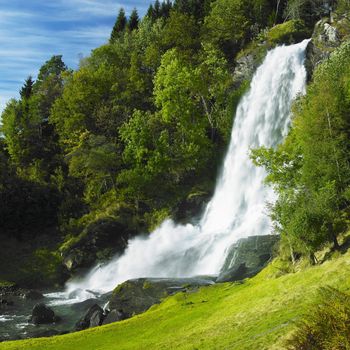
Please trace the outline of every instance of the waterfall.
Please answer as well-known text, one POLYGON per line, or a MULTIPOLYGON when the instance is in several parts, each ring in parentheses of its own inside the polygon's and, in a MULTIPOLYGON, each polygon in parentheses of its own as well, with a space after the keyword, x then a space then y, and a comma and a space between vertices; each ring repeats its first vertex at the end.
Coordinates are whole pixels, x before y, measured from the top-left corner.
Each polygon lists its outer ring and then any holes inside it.
POLYGON ((274 193, 263 184, 265 172, 262 168, 256 168, 249 158, 249 150, 260 146, 275 147, 287 133, 290 122, 290 110, 293 99, 299 94, 305 92, 306 74, 303 63, 308 40, 298 44, 278 47, 270 51, 252 79, 250 89, 239 103, 234 121, 229 148, 224 161, 221 174, 218 178, 215 193, 206 208, 198 224, 177 225, 172 220, 166 220, 150 235, 137 237, 129 241, 127 249, 122 256, 116 257, 106 265, 94 268, 83 280, 68 282, 68 291, 79 289, 106 292, 111 290, 118 284, 128 279, 142 277, 182 277, 206 274, 217 274, 223 263, 229 246, 240 238, 255 235, 270 234, 271 224, 266 212, 266 203, 274 200, 274 193))

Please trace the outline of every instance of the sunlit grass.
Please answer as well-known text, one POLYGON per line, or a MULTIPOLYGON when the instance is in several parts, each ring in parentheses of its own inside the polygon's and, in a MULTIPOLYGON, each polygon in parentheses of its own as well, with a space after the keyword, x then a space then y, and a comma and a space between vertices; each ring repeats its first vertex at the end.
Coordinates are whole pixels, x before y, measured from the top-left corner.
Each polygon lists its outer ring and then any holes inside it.
POLYGON ((316 294, 318 287, 329 285, 347 292, 350 288, 350 254, 348 253, 336 259, 328 261, 319 266, 311 267, 297 273, 284 275, 278 278, 272 277, 276 268, 273 264, 257 276, 241 284, 235 283, 228 283, 205 287, 194 293, 180 293, 151 308, 148 312, 125 321, 80 332, 57 337, 2 343, 0 349, 31 349, 35 350, 58 349, 74 350, 85 349, 238 349, 283 349, 284 338, 295 328, 295 323, 307 309, 316 294))

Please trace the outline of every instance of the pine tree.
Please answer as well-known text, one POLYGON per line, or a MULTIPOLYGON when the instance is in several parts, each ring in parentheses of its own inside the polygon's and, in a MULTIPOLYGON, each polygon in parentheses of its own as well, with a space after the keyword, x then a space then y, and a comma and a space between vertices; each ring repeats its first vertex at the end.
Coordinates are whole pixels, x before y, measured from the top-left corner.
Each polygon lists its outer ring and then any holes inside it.
POLYGON ((147 12, 146 16, 152 20, 154 20, 154 9, 152 4, 151 4, 148 9, 147 12))
POLYGON ((160 1, 158 0, 156 0, 154 4, 154 15, 155 19, 156 19, 160 18, 161 14, 161 8, 160 1))
POLYGON ((125 30, 127 23, 127 19, 125 15, 125 12, 123 8, 120 9, 120 10, 114 26, 110 37, 110 41, 111 43, 115 41, 118 38, 119 34, 125 30))
POLYGON ((170 14, 170 10, 172 9, 172 2, 171 4, 170 0, 165 0, 167 1, 163 1, 161 5, 161 10, 160 10, 162 18, 168 18, 170 14))
POLYGON ((29 99, 32 94, 34 82, 31 75, 25 80, 25 82, 23 86, 20 91, 20 95, 22 99, 29 99))
POLYGON ((139 22, 139 18, 138 13, 136 9, 137 8, 134 8, 130 16, 128 24, 128 28, 131 32, 132 31, 138 28, 139 22))

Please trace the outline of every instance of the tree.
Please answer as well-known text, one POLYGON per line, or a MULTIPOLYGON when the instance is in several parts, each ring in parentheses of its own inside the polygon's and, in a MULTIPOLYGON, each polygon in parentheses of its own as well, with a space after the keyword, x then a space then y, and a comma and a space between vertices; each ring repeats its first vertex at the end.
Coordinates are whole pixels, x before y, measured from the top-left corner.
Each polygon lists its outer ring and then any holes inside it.
POLYGON ((146 16, 147 17, 153 21, 155 19, 154 14, 154 9, 153 4, 150 4, 150 5, 147 11, 146 16))
POLYGON ((184 52, 187 52, 188 56, 192 56, 194 51, 198 51, 200 47, 200 37, 199 28, 194 19, 194 18, 184 13, 182 13, 172 10, 164 28, 162 38, 164 47, 167 49, 176 47, 178 49, 184 52))
POLYGON ((20 95, 22 99, 28 99, 31 97, 33 90, 34 80, 33 82, 32 76, 29 76, 26 80, 24 85, 21 89, 20 91, 20 95))
POLYGON ((253 27, 264 28, 267 23, 269 15, 271 12, 269 1, 263 0, 256 1, 250 0, 218 0, 213 3, 211 12, 205 19, 205 26, 204 31, 206 40, 220 48, 225 54, 231 61, 234 57, 234 55, 251 39, 253 27))
POLYGON ((264 166, 268 173, 267 182, 271 184, 278 195, 278 199, 272 207, 271 216, 275 224, 276 231, 282 234, 282 239, 286 241, 293 251, 308 254, 313 258, 315 252, 330 241, 336 250, 339 246, 337 236, 346 230, 349 216, 350 196, 350 169, 349 165, 350 125, 348 114, 350 103, 348 84, 350 80, 350 66, 348 58, 350 53, 350 44, 342 46, 327 62, 317 68, 314 74, 314 81, 308 88, 306 96, 298 100, 293 109, 294 114, 293 127, 284 143, 275 150, 262 148, 253 152, 253 159, 257 165, 264 166))
POLYGON ((125 12, 123 8, 121 8, 118 15, 115 23, 111 33, 110 40, 111 43, 115 42, 115 41, 120 35, 120 33, 124 32, 125 29, 127 25, 127 19, 125 15, 125 12))
POLYGON ((166 18, 168 18, 170 14, 170 12, 172 8, 172 2, 171 4, 170 0, 167 0, 162 2, 160 11, 161 15, 161 17, 166 18))
POLYGON ((139 23, 139 19, 138 14, 136 9, 133 9, 133 10, 130 16, 128 24, 128 28, 131 32, 132 31, 138 28, 139 23))
POLYGON ((65 64, 62 59, 62 55, 54 55, 47 61, 44 64, 40 69, 39 72, 38 77, 35 83, 36 87, 41 87, 40 86, 45 80, 51 76, 59 77, 62 73, 63 72, 67 70, 67 66, 65 64))
POLYGON ((155 19, 157 19, 161 17, 161 5, 159 0, 156 0, 154 4, 154 15, 153 15, 155 19))

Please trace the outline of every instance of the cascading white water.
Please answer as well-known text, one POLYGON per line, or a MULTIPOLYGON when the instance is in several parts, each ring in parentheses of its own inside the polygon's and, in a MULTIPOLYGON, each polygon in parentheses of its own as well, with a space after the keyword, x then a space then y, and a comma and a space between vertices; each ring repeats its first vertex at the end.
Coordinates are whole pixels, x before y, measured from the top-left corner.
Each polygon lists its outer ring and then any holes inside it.
POLYGON ((112 290, 116 285, 128 279, 142 277, 181 277, 205 274, 217 274, 222 266, 228 247, 240 238, 255 235, 261 235, 270 233, 270 222, 265 212, 266 202, 274 199, 272 191, 264 186, 263 181, 266 174, 263 169, 255 167, 249 158, 249 149, 261 146, 273 147, 282 141, 288 130, 291 105, 294 98, 305 90, 306 72, 303 65, 307 40, 295 45, 278 47, 268 53, 263 63, 257 70, 252 80, 250 90, 242 99, 237 109, 229 148, 223 166, 222 173, 219 177, 214 195, 198 224, 176 225, 172 220, 166 220, 161 226, 148 236, 137 237, 129 241, 128 247, 122 256, 115 258, 104 266, 94 268, 83 280, 68 283, 68 292, 78 289, 105 292, 112 290))

